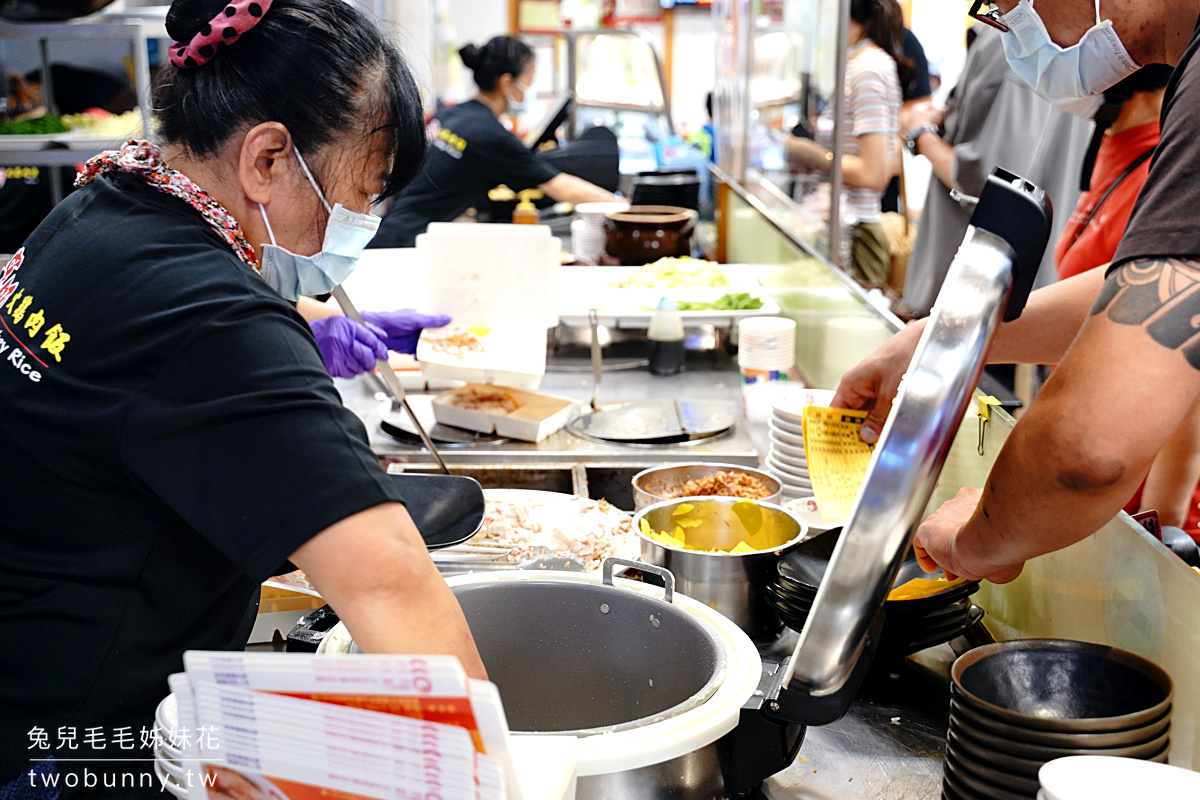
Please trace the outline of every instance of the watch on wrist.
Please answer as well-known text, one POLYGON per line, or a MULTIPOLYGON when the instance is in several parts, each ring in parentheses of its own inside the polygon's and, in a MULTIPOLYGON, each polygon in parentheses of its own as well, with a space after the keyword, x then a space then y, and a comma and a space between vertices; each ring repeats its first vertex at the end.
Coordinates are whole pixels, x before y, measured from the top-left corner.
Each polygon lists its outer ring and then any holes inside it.
POLYGON ((919 146, 918 144, 920 137, 926 133, 938 134, 938 127, 930 123, 926 123, 909 132, 904 135, 906 146, 910 153, 914 156, 919 155, 919 146))

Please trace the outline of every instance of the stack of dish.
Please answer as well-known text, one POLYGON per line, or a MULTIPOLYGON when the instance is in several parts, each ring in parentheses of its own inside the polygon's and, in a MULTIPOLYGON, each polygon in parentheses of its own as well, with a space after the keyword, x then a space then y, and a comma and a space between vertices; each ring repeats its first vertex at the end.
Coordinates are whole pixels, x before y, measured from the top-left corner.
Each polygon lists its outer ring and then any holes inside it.
MULTIPOLYGON (((884 606, 886 614, 877 656, 903 656, 950 641, 964 634, 982 618, 982 610, 972 605, 969 598, 978 588, 978 582, 970 581, 947 583, 940 572, 932 574, 923 573, 914 556, 904 563, 893 585, 893 595, 906 596, 910 599, 889 599, 884 606)), ((788 627, 800 632, 806 623, 812 604, 841 532, 838 527, 802 543, 779 560, 777 580, 766 587, 768 599, 788 627)))
POLYGON ((605 251, 606 238, 605 225, 606 213, 623 210, 627 207, 625 203, 585 203, 574 206, 579 218, 571 222, 571 249, 578 260, 595 265, 605 251))
POLYGON ((171 694, 162 700, 156 710, 155 720, 159 733, 153 749, 155 773, 171 795, 182 800, 188 798, 186 771, 183 761, 184 753, 173 743, 182 743, 179 737, 183 732, 178 730, 178 708, 175 695, 171 694))
POLYGON ((949 800, 1035 800, 1039 791, 1039 770, 1052 759, 1075 755, 1102 755, 1165 762, 1169 751, 1172 689, 1170 677, 1154 663, 1126 651, 1095 644, 1064 640, 1021 640, 980 647, 961 656, 952 667, 951 706, 943 794, 949 800))
POLYGON ((785 498, 794 499, 813 494, 803 436, 803 411, 808 405, 827 406, 831 402, 834 392, 827 390, 808 390, 799 395, 774 405, 768 422, 770 447, 765 460, 766 470, 783 484, 785 498))

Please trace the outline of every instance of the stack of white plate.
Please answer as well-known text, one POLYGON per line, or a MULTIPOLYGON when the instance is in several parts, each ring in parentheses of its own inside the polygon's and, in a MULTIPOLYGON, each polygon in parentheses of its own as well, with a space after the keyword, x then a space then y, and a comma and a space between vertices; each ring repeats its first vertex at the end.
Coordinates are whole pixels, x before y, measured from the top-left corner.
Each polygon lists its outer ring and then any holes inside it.
POLYGON ((768 423, 770 447, 765 460, 766 470, 783 484, 784 498, 792 499, 813 495, 803 436, 803 411, 808 405, 827 406, 831 402, 834 392, 827 390, 807 390, 774 405, 768 423))
POLYGON ((1060 758, 1044 765, 1039 772, 1040 790, 1036 796, 1041 800, 1115 800, 1147 795, 1156 798, 1200 798, 1200 773, 1179 767, 1131 758, 1086 755, 1060 758))
POLYGON ((155 720, 160 733, 154 748, 154 767, 157 775, 171 795, 182 800, 188 798, 187 780, 185 776, 186 770, 183 763, 184 752, 170 743, 177 741, 178 717, 178 708, 175 694, 170 694, 160 702, 155 715, 155 720))
POLYGON ((575 211, 580 217, 571 223, 571 248, 577 259, 586 263, 597 264, 606 250, 605 220, 608 213, 625 210, 628 205, 621 203, 583 203, 575 206, 575 211))

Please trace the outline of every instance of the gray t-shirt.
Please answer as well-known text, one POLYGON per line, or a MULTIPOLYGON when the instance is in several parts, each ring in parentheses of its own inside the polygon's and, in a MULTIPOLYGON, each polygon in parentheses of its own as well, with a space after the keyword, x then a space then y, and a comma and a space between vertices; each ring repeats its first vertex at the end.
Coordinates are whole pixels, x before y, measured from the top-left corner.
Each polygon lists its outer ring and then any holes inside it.
MULTIPOLYGON (((1078 171, 1091 135, 1092 123, 1061 112, 1021 80, 1006 63, 1000 33, 977 22, 977 37, 969 49, 962 76, 947 105, 943 139, 954 147, 955 159, 952 168, 953 186, 965 195, 977 198, 993 168, 1000 167, 1022 177, 1047 191, 1056 212, 1050 241, 1034 286, 1043 286, 1055 281, 1053 247, 1079 198, 1078 171)), ((903 303, 917 317, 929 314, 954 256, 963 240, 973 209, 954 200, 948 187, 932 177, 906 277, 903 303)))

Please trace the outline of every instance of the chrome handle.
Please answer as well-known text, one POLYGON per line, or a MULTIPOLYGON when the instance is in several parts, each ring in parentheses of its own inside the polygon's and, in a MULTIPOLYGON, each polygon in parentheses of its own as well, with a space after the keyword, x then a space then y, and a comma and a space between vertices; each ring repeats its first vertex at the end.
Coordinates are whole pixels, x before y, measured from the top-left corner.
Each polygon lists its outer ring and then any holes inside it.
POLYGON ((665 568, 637 561, 615 557, 607 557, 602 564, 602 581, 604 585, 612 586, 614 577, 614 566, 618 564, 624 566, 655 574, 664 580, 664 600, 668 603, 673 603, 675 580, 672 572, 665 568))

